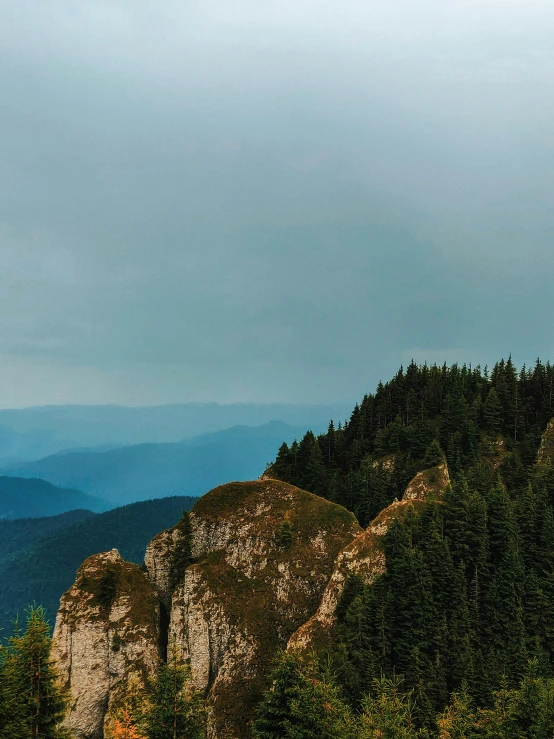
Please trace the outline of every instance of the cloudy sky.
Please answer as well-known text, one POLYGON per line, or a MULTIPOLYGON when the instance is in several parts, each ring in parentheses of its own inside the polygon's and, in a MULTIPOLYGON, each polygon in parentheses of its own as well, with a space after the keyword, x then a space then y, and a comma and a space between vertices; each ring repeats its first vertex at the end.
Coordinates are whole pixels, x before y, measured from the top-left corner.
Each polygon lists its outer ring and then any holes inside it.
POLYGON ((548 0, 232 0, 0 0, 0 407, 64 402, 145 404, 195 400, 316 402, 357 398, 408 360, 490 362, 511 352, 518 363, 554 357, 554 4, 548 0))

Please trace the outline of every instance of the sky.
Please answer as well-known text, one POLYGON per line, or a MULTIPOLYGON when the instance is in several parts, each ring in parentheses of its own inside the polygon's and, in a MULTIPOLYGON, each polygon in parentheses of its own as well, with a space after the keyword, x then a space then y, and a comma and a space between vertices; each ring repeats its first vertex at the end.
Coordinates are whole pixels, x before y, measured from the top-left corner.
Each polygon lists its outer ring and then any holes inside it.
POLYGON ((554 4, 549 0, 334 0, 17 0, 0 0, 0 407, 68 403, 145 405, 187 401, 324 402, 358 399, 409 361, 491 363, 510 354, 518 364, 554 358, 554 4))

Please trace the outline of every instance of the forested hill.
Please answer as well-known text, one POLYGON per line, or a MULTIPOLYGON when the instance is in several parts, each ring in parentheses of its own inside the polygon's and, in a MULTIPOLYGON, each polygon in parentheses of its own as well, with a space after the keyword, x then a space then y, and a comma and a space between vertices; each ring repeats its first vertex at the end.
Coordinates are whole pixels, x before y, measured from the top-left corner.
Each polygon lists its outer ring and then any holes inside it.
MULTIPOLYGON (((416 701, 416 724, 433 729, 436 715, 452 700, 449 716, 454 717, 461 704, 499 712, 492 724, 507 726, 506 716, 517 709, 504 705, 525 675, 537 692, 535 716, 509 718, 520 733, 474 734, 478 736, 551 737, 554 716, 552 696, 540 681, 554 679, 554 368, 538 361, 533 368, 518 371, 510 360, 497 363, 491 372, 466 366, 436 367, 410 365, 355 407, 349 421, 317 437, 310 433, 289 448, 284 444, 268 473, 340 503, 356 513, 364 527, 383 508, 403 495, 407 481, 419 470, 448 469, 451 483, 444 494, 421 505, 404 508, 384 537, 385 573, 369 578, 349 577, 337 611, 337 623, 329 647, 336 675, 351 706, 357 710, 380 676, 400 676, 416 701), (526 730, 540 720, 549 733, 530 733, 526 730)), ((474 736, 469 721, 466 733, 440 736, 474 736)), ((478 712, 475 727, 481 727, 485 713, 478 712)))
POLYGON ((0 532, 8 542, 0 548, 0 627, 9 633, 13 617, 22 615, 25 608, 34 602, 42 605, 53 624, 60 597, 73 581, 78 567, 89 555, 117 548, 128 561, 142 563, 147 543, 154 535, 176 523, 182 515, 183 509, 190 510, 196 499, 184 496, 176 496, 130 504, 101 514, 77 512, 53 519, 36 519, 2 522, 0 532))
POLYGON ((489 485, 499 476, 511 488, 520 489, 525 486, 530 465, 534 464, 542 433, 554 413, 554 366, 538 360, 533 368, 517 370, 512 361, 501 360, 490 372, 479 367, 410 365, 385 384, 380 383, 375 393, 367 395, 354 408, 350 418, 345 424, 329 425, 327 433, 317 436, 309 432, 297 443, 282 446, 269 474, 337 502, 355 512, 363 526, 396 497, 400 498, 407 483, 416 471, 430 465, 425 453, 432 454, 431 444, 435 439, 444 453, 453 480, 463 476, 480 489, 489 485))

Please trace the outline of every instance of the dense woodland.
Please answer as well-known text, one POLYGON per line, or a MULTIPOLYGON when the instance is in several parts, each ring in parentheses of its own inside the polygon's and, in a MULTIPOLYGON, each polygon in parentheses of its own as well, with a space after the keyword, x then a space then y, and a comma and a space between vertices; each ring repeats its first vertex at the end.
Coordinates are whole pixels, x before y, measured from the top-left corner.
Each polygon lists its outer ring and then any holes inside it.
MULTIPOLYGON (((534 369, 517 371, 510 359, 497 364, 490 373, 477 367, 420 367, 413 364, 356 406, 349 421, 316 438, 311 432, 290 447, 283 445, 271 470, 275 476, 329 498, 354 511, 364 527, 381 510, 401 494, 415 472, 447 461, 453 484, 442 501, 426 506, 422 514, 411 513, 393 525, 385 538, 386 573, 370 586, 355 578, 349 579, 340 605, 334 642, 327 655, 334 682, 348 709, 361 716, 372 692, 399 681, 415 706, 409 720, 415 729, 438 731, 437 716, 464 704, 468 713, 480 709, 474 730, 476 736, 553 737, 554 729, 554 467, 548 459, 536 465, 541 436, 554 413, 554 367, 537 361, 534 369), (532 681, 537 698, 542 690, 548 717, 543 733, 517 722, 517 727, 497 734, 482 727, 485 717, 501 700, 515 702, 517 689, 529 690, 532 681)), ((470 733, 448 734, 443 725, 441 736, 474 736, 470 733)), ((259 737, 290 736, 260 732, 259 737)))
POLYGON ((176 496, 131 504, 100 514, 95 514, 85 511, 63 514, 54 517, 0 521, 0 600, 0 626, 6 634, 10 632, 12 620, 18 615, 22 617, 27 606, 34 602, 42 604, 49 620, 54 621, 60 597, 74 581, 76 570, 86 558, 98 552, 117 548, 125 560, 142 564, 146 547, 151 538, 161 531, 171 526, 179 519, 183 508, 191 509, 196 499, 185 496, 176 496))

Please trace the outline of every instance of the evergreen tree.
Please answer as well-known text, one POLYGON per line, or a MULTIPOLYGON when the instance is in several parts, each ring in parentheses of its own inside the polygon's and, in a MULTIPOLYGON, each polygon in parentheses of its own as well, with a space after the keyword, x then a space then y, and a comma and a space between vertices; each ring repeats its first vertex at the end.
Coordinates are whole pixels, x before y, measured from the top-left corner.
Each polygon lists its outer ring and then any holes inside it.
POLYGON ((292 715, 292 706, 294 701, 298 701, 300 694, 308 689, 308 682, 303 673, 302 663, 299 654, 285 652, 277 655, 274 668, 269 677, 270 685, 258 707, 257 714, 253 728, 253 735, 255 739, 284 739, 293 736, 292 732, 300 731, 304 722, 292 715))
POLYGON ((440 447, 438 440, 434 439, 429 445, 426 450, 424 459, 423 460, 423 468, 431 468, 440 465, 444 462, 444 456, 440 447))
POLYGON ((495 388, 491 388, 489 391, 483 407, 483 414, 485 423, 487 430, 490 434, 497 434, 500 432, 502 424, 502 408, 495 388))
POLYGON ((205 722, 204 705, 199 693, 192 688, 190 681, 190 667, 180 659, 175 645, 170 645, 168 652, 168 662, 161 664, 157 678, 151 687, 152 691, 151 703, 146 713, 144 723, 148 739, 202 739, 205 735, 205 722))
POLYGON ((472 708, 470 699, 466 691, 453 694, 450 703, 442 714, 438 716, 436 721, 439 732, 440 739, 477 739, 476 714, 472 708))
POLYGON ((425 736, 425 732, 417 729, 416 724, 415 706, 411 692, 402 692, 402 681, 394 675, 389 678, 382 675, 373 681, 373 689, 363 701, 362 712, 359 721, 358 739, 417 739, 425 736))
POLYGON ((64 739, 70 735, 61 727, 66 712, 68 696, 59 683, 57 673, 50 655, 51 649, 50 629, 45 617, 44 610, 40 607, 31 607, 27 613, 27 622, 25 632, 21 635, 16 628, 14 635, 8 641, 2 673, 2 694, 4 709, 4 724, 0 730, 1 739, 21 739, 39 737, 43 739, 64 739))
POLYGON ((291 457, 291 452, 287 443, 283 442, 278 451, 276 459, 273 465, 272 472, 280 479, 288 480, 292 472, 293 464, 293 460, 291 457))

